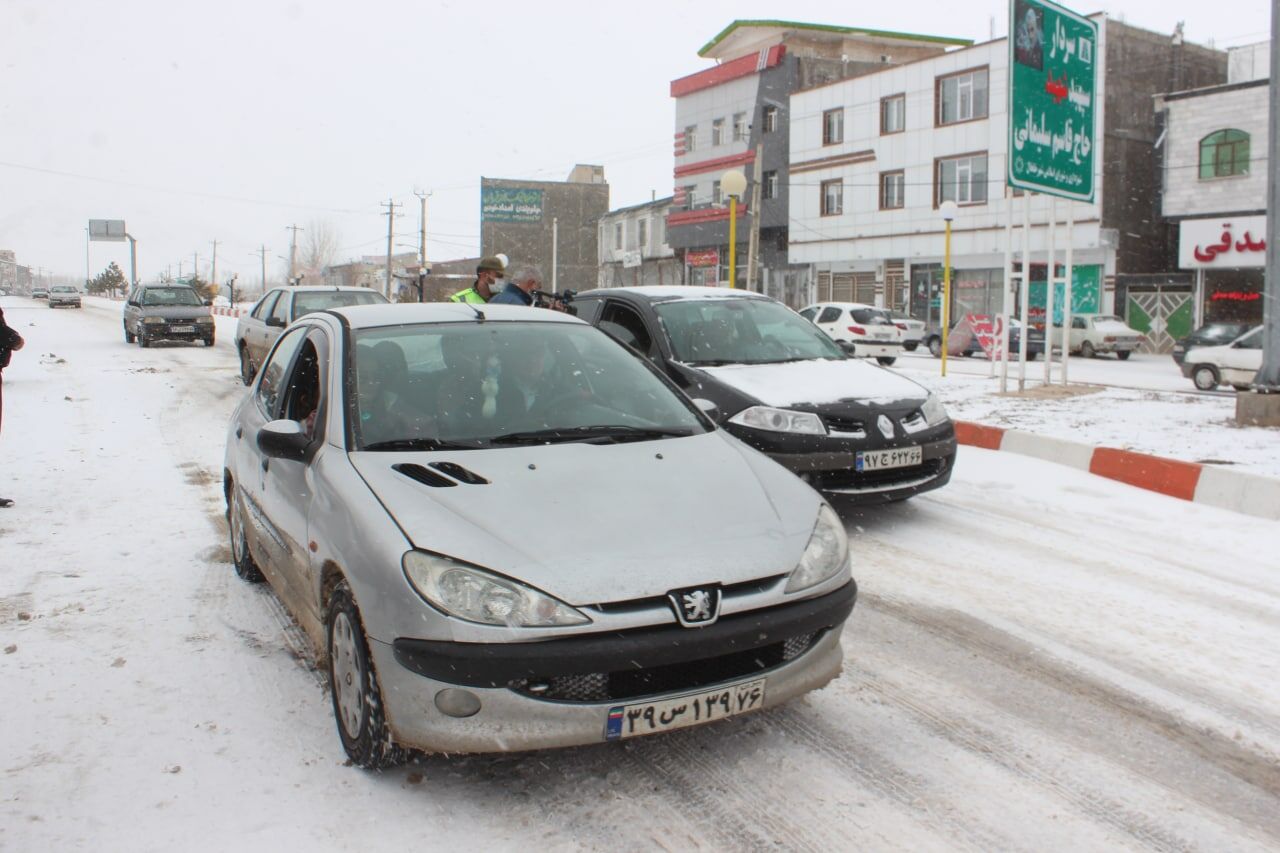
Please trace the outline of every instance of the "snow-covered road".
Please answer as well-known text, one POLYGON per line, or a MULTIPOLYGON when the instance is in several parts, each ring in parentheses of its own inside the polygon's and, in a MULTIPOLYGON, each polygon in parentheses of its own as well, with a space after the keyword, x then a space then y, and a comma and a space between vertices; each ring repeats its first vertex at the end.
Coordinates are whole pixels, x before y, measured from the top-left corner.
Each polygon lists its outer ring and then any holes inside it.
POLYGON ((0 305, 29 343, 5 373, 5 421, 0 443, 0 492, 19 503, 0 513, 0 684, 5 685, 0 752, 0 850, 266 850, 547 849, 1275 850, 1280 843, 1280 574, 1275 558, 1276 524, 1163 497, 1028 458, 963 448, 956 477, 946 489, 896 506, 846 511, 862 595, 845 632, 846 672, 834 685, 781 709, 655 738, 562 751, 492 756, 432 756, 394 772, 374 776, 344 765, 322 677, 270 590, 239 583, 229 566, 220 487, 223 430, 241 388, 230 343, 234 320, 220 321, 218 346, 127 347, 114 305, 56 312, 29 300, 5 298, 0 305))

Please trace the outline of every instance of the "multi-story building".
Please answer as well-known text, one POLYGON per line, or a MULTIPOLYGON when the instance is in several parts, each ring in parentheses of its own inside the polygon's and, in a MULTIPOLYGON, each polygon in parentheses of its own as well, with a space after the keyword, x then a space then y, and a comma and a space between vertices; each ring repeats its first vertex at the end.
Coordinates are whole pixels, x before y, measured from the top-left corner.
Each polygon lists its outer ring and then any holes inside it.
MULTIPOLYGON (((716 66, 672 81, 669 92, 676 102, 674 204, 667 220, 668 241, 687 271, 686 280, 692 284, 728 284, 729 214, 720 182, 726 170, 739 170, 749 179, 738 213, 736 240, 738 286, 746 286, 747 252, 752 227, 758 228, 759 277, 748 286, 785 297, 796 293, 809 267, 796 267, 788 261, 789 219, 791 93, 801 89, 943 54, 946 48, 971 43, 963 40, 796 22, 736 20, 699 51, 701 57, 718 61, 716 66), (758 174, 759 211, 753 209, 758 174)), ((844 132, 833 125, 831 133, 844 132)))
MULTIPOLYGON (((1028 203, 1032 255, 1047 252, 1050 220, 1059 223, 1055 245, 1060 252, 1070 238, 1074 252, 1073 301, 1075 311, 1113 310, 1113 294, 1105 285, 1125 273, 1155 273, 1174 269, 1171 239, 1159 213, 1159 178, 1154 149, 1160 134, 1151 97, 1175 81, 1198 86, 1225 80, 1227 55, 1098 16, 1099 44, 1090 48, 1098 61, 1095 92, 1094 200, 1089 203, 1018 194, 1007 188, 1009 45, 1003 38, 856 77, 812 87, 792 95, 790 135, 790 262, 813 267, 814 298, 859 300, 902 309, 927 322, 938 322, 945 239, 939 204, 948 199, 960 206, 952 227, 953 319, 965 313, 997 314, 1003 301, 1006 222, 1021 224, 1028 203), (1074 231, 1066 235, 1067 205, 1073 206, 1074 231)), ((1031 314, 1043 317, 1045 269, 1032 265, 1031 314)))
POLYGON ((666 239, 666 220, 672 205, 672 198, 669 197, 611 211, 601 219, 598 238, 599 252, 599 287, 685 284, 684 269, 666 239))
POLYGON ((1195 281, 1189 307, 1196 325, 1209 321, 1261 323, 1264 291, 1269 88, 1269 42, 1229 50, 1229 71, 1227 83, 1161 95, 1155 102, 1165 114, 1163 215, 1178 227, 1178 268, 1194 272, 1195 281))
POLYGON ((559 289, 583 290, 595 287, 598 276, 598 224, 609 208, 609 189, 602 166, 577 165, 564 182, 481 178, 481 255, 506 254, 513 265, 532 263, 541 268, 547 288, 551 288, 554 262, 556 285, 559 289))

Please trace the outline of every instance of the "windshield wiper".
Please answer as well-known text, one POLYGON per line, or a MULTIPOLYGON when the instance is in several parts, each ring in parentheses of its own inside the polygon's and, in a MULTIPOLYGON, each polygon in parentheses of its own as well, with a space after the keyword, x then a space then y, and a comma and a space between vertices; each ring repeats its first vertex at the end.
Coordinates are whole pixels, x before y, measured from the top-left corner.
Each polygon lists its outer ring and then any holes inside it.
POLYGON ((361 450, 370 451, 403 451, 426 450, 469 450, 478 449, 480 445, 472 443, 453 442, 439 439, 425 438, 408 438, 402 439, 379 441, 364 446, 361 450))
POLYGON ((594 425, 577 427, 544 429, 511 433, 490 439, 492 444, 532 444, 577 441, 587 441, 595 439, 611 439, 615 441, 634 441, 673 437, 686 437, 693 434, 692 430, 686 429, 656 428, 646 428, 623 425, 594 425))
POLYGON ((706 360, 700 360, 683 362, 687 365, 696 367, 705 366, 721 366, 740 363, 738 360, 724 359, 710 359, 706 360))

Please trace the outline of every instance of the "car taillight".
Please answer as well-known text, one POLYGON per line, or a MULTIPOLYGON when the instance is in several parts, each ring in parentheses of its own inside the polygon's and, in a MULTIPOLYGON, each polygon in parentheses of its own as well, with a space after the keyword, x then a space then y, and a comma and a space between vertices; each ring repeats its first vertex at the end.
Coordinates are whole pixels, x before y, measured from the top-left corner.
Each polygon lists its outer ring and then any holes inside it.
POLYGON ((865 335, 866 331, 863 327, 854 325, 856 326, 849 326, 848 331, 854 334, 861 335, 865 335))
POLYGON ((1107 336, 1103 339, 1105 343, 1115 343, 1118 339, 1114 336, 1107 336))
POLYGON ((909 329, 905 323, 895 323, 894 325, 899 329, 903 331, 907 331, 909 329))

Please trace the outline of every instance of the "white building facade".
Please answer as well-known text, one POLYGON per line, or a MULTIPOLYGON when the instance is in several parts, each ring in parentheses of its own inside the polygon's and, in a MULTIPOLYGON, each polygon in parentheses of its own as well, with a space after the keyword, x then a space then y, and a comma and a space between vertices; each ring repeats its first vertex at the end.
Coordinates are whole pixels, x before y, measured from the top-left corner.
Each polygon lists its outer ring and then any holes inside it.
POLYGON ((672 197, 611 211, 600 219, 598 239, 599 263, 598 287, 614 287, 685 284, 684 269, 666 239, 666 218, 672 207, 672 197))

